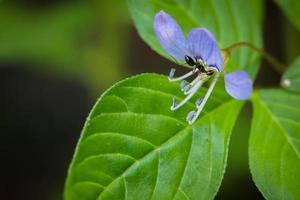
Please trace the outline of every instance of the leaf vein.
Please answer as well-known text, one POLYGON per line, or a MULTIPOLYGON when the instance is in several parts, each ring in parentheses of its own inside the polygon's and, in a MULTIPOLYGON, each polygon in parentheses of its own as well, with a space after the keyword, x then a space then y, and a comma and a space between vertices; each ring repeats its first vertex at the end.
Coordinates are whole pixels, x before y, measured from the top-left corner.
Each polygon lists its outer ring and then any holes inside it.
POLYGON ((118 153, 100 153, 102 154, 92 155, 88 156, 82 160, 82 161, 78 163, 76 167, 78 168, 80 166, 84 164, 88 161, 92 159, 101 157, 106 156, 121 156, 129 158, 129 159, 134 161, 135 163, 137 160, 137 159, 128 154, 118 153))
POLYGON ((128 190, 125 177, 124 175, 122 179, 123 181, 125 193, 124 196, 125 194, 125 200, 129 199, 128 198, 128 190))
POLYGON ((209 120, 209 127, 208 125, 209 129, 208 131, 209 135, 208 133, 209 139, 208 138, 209 144, 209 176, 208 180, 210 181, 208 181, 206 189, 203 191, 207 191, 207 187, 208 189, 211 183, 212 171, 212 143, 211 128, 211 120, 209 120))
POLYGON ((75 185, 84 184, 86 183, 96 185, 101 188, 103 189, 106 187, 96 182, 90 181, 79 181, 73 184, 73 187, 77 186, 75 185))
MULTIPOLYGON (((163 95, 163 96, 167 96, 171 98, 173 98, 175 96, 179 99, 177 100, 181 100, 184 98, 182 97, 181 97, 175 94, 166 92, 164 91, 155 90, 150 88, 143 87, 137 86, 121 86, 118 88, 127 88, 134 89, 132 88, 136 89, 145 90, 153 93, 157 93, 163 95)), ((223 102, 221 100, 217 98, 212 95, 211 97, 210 95, 210 99, 211 99, 217 103, 223 102)), ((188 105, 192 106, 190 107, 195 107, 195 105, 189 101, 185 104, 188 105)), ((196 94, 200 96, 204 94, 200 94, 199 90, 196 94)))
MULTIPOLYGON (((163 143, 156 148, 158 149, 155 149, 150 152, 138 160, 136 161, 125 170, 124 171, 124 172, 107 186, 106 187, 103 192, 99 195, 98 199, 100 199, 100 198, 105 191, 117 180, 122 176, 126 174, 131 168, 133 168, 138 161, 145 159, 149 156, 150 156, 165 145, 167 145, 171 140, 176 138, 177 137, 181 134, 184 134, 184 130, 185 131, 191 128, 191 126, 186 126, 186 127, 182 129, 177 133, 173 136, 168 139, 163 143)), ((231 103, 236 100, 229 100, 229 101, 222 104, 218 106, 212 111, 203 116, 203 118, 204 118, 210 115, 216 110, 222 107, 227 105, 227 104, 231 103)))
POLYGON ((93 139, 95 137, 102 135, 117 135, 122 137, 129 138, 140 141, 149 145, 152 147, 156 147, 156 145, 149 141, 144 138, 136 136, 137 135, 127 135, 126 133, 114 132, 96 132, 98 133, 94 133, 85 138, 82 142, 82 144, 88 140, 89 139, 93 139))
POLYGON ((189 161, 192 148, 193 141, 194 137, 194 132, 192 129, 191 141, 189 147, 189 152, 185 161, 185 166, 180 179, 178 186, 177 185, 177 190, 174 194, 172 198, 172 199, 176 196, 177 192, 178 192, 183 180, 183 178, 186 173, 187 168, 189 161))
POLYGON ((179 187, 179 190, 184 196, 187 200, 191 200, 190 199, 184 191, 179 187))
POLYGON ((291 142, 289 137, 288 134, 284 134, 286 133, 286 131, 279 121, 279 119, 275 117, 265 102, 260 98, 258 98, 258 100, 265 109, 270 116, 270 117, 273 121, 280 129, 282 131, 280 131, 284 137, 285 137, 287 141, 291 146, 294 152, 300 160, 300 156, 298 152, 295 148, 295 147, 292 142, 291 142))
POLYGON ((103 116, 116 115, 123 115, 127 116, 131 115, 135 115, 140 117, 145 116, 159 117, 175 121, 178 123, 179 123, 184 126, 188 125, 186 124, 188 123, 184 122, 183 121, 171 116, 167 115, 158 114, 154 113, 143 113, 127 112, 129 113, 123 112, 116 112, 112 113, 101 113, 95 117, 94 118, 103 116))
POLYGON ((157 168, 156 182, 153 188, 152 193, 149 199, 149 200, 153 199, 154 195, 156 191, 157 186, 159 178, 160 164, 160 149, 157 150, 158 152, 157 151, 158 155, 158 159, 157 163, 158 161, 157 168))

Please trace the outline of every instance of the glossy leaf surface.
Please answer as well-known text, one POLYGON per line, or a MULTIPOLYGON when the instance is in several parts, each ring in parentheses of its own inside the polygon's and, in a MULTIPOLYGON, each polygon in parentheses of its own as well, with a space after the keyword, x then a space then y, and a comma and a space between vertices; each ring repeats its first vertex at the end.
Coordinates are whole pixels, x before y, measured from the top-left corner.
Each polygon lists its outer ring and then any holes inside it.
MULTIPOLYGON (((173 112, 169 110, 174 95, 181 101, 182 95, 178 83, 170 83, 165 76, 150 74, 144 74, 122 81, 111 88, 98 100, 86 122, 70 168, 65 190, 65 199, 79 199, 83 200, 106 199, 192 199, 213 199, 221 183, 226 163, 228 149, 228 144, 232 128, 243 102, 234 100, 225 93, 223 80, 219 81, 209 100, 201 117, 191 126, 186 123, 185 119, 188 112, 194 109, 195 98, 177 111, 173 112)), ((196 95, 200 96, 204 94, 205 88, 196 95)))
POLYGON ((254 181, 266 199, 299 199, 300 195, 300 138, 300 108, 299 110, 300 95, 295 94, 281 90, 263 90, 253 95, 254 110, 254 114, 251 131, 249 151, 250 166, 254 181))

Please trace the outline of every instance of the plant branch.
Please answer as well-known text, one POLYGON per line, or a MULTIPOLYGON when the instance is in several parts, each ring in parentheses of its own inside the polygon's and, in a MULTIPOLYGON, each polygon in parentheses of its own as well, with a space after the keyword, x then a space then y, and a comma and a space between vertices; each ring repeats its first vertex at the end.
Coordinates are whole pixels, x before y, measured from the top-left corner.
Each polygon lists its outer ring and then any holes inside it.
POLYGON ((235 43, 230 46, 226 48, 222 49, 222 51, 225 55, 226 58, 226 56, 228 57, 232 51, 240 47, 247 47, 257 52, 263 56, 263 58, 271 64, 277 72, 282 73, 285 71, 286 67, 277 60, 274 57, 264 50, 253 45, 253 44, 243 41, 235 43))

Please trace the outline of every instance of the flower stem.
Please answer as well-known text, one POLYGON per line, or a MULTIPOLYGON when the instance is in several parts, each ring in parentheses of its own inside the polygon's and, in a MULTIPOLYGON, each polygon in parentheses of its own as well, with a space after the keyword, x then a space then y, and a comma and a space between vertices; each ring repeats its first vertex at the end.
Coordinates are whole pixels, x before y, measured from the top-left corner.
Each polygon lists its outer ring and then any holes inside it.
POLYGON ((253 45, 253 44, 243 41, 235 43, 230 46, 226 48, 222 49, 222 53, 223 52, 225 57, 228 57, 231 52, 236 49, 240 47, 247 47, 257 52, 261 55, 263 56, 263 58, 271 64, 277 72, 282 73, 285 71, 286 67, 277 60, 274 57, 264 50, 253 45))

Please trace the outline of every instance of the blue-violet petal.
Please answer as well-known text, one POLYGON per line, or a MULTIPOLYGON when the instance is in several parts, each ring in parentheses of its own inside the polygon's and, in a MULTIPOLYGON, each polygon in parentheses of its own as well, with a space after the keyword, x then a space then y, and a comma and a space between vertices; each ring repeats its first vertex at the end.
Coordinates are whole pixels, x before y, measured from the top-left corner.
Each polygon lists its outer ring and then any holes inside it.
POLYGON ((225 82, 225 88, 228 94, 235 98, 235 99, 244 100, 248 99, 252 93, 253 85, 252 81, 249 76, 246 72, 241 70, 238 70, 231 73, 225 74, 225 78, 224 76, 225 82))
POLYGON ((159 11, 155 16, 154 19, 154 30, 157 37, 161 45, 165 50, 167 52, 174 58, 178 60, 184 60, 185 55, 189 55, 189 54, 186 47, 186 43, 185 39, 184 34, 180 27, 174 19, 169 15, 163 11, 159 11))
POLYGON ((223 68, 223 58, 214 37, 207 29, 203 28, 194 28, 188 33, 187 40, 187 44, 189 51, 195 57, 199 59, 200 58, 204 61, 210 66, 212 66, 217 67, 220 72, 223 68))

